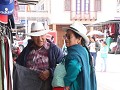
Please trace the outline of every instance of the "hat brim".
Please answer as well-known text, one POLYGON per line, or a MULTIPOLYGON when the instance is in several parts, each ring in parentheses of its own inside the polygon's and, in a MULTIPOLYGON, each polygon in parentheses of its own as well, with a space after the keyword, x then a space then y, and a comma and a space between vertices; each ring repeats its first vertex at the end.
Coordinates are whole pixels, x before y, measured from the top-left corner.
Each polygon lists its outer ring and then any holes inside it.
POLYGON ((6 15, 0 14, 0 22, 6 24, 8 23, 8 15, 6 15))
POLYGON ((32 36, 39 36, 47 34, 47 33, 51 31, 49 30, 45 30, 43 31, 34 32, 30 33, 29 33, 25 35, 32 36))
POLYGON ((69 29, 75 32, 84 38, 84 39, 86 43, 87 46, 89 43, 89 38, 87 37, 88 36, 76 31, 72 28, 63 27, 62 29, 65 31, 67 31, 69 29))
POLYGON ((13 2, 7 5, 4 4, 0 4, 0 14, 2 14, 9 15, 13 13, 14 9, 14 0, 13 1, 13 2), (7 9, 7 10, 6 11, 6 9, 7 9))

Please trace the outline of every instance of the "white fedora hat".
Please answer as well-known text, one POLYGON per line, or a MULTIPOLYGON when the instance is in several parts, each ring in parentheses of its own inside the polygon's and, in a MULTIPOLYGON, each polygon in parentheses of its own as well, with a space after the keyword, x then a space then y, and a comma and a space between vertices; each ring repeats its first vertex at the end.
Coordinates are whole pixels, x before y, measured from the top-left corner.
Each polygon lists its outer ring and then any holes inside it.
POLYGON ((47 34, 50 30, 45 30, 45 29, 42 22, 35 22, 31 24, 31 32, 26 35, 31 36, 39 36, 47 34))
POLYGON ((74 22, 74 23, 69 26, 71 27, 65 28, 62 29, 66 31, 69 29, 75 32, 84 38, 84 39, 87 45, 89 43, 89 39, 86 34, 87 34, 87 28, 81 23, 77 21, 74 22))

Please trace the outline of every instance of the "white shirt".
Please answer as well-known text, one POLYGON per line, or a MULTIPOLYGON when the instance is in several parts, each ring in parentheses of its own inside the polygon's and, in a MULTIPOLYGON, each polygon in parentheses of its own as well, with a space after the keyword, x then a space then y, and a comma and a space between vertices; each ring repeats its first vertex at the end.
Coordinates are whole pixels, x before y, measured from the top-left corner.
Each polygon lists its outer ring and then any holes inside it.
POLYGON ((89 46, 90 48, 90 52, 96 52, 95 47, 95 42, 91 42, 89 46))

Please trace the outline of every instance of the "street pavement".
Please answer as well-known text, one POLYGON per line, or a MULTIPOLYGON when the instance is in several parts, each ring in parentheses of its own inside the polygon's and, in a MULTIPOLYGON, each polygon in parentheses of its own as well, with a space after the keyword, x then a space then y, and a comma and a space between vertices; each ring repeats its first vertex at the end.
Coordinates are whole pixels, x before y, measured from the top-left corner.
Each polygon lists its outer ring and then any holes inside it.
POLYGON ((101 61, 100 54, 98 51, 98 55, 96 61, 96 68, 95 66, 96 72, 97 83, 97 87, 98 89, 96 90, 120 90, 120 54, 115 54, 117 55, 113 54, 108 54, 108 57, 106 63, 107 63, 107 67, 106 72, 102 72, 100 71, 101 69, 101 63, 100 65, 101 61))

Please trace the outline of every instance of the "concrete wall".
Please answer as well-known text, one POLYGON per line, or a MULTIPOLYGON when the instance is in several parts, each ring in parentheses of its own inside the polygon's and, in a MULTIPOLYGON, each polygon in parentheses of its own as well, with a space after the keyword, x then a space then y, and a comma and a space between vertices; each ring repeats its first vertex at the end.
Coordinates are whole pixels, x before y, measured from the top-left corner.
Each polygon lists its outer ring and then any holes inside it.
POLYGON ((117 0, 102 0, 102 10, 101 11, 97 13, 97 21, 95 22, 100 22, 104 21, 111 20, 115 19, 115 17, 120 17, 120 13, 117 12, 117 0))

